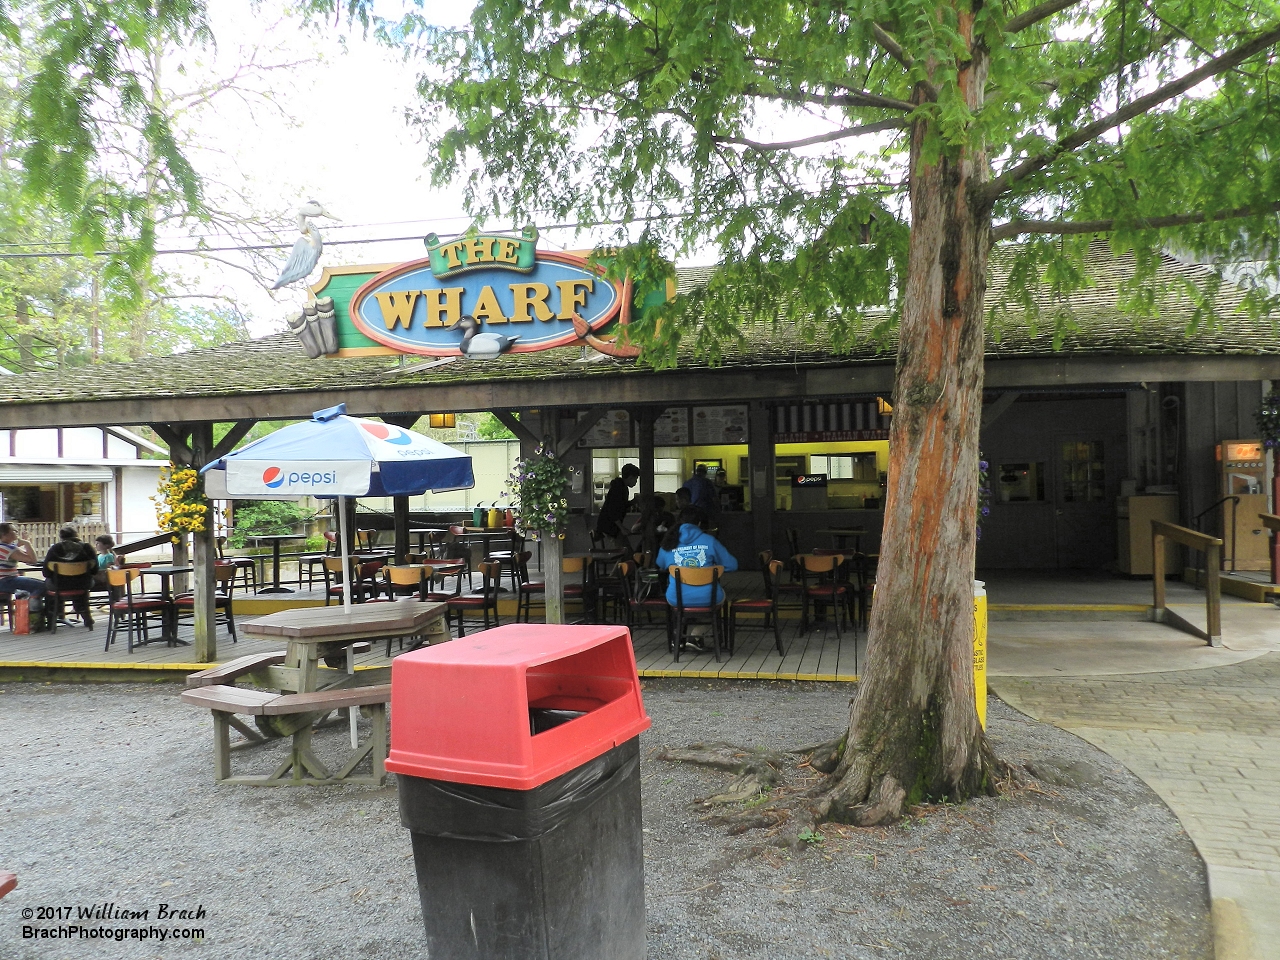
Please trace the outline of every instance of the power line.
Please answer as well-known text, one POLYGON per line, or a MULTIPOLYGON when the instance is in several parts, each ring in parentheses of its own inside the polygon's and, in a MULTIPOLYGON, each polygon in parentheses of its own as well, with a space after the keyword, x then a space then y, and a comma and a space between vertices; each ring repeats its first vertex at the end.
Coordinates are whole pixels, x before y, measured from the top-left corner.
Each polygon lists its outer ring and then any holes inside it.
MULTIPOLYGON (((162 249, 155 251, 155 256, 282 250, 291 249, 294 244, 290 243, 250 244, 216 247, 208 246, 162 249)), ((0 253, 0 260, 108 257, 124 255, 122 250, 86 252, 74 251, 47 251, 12 253, 0 253)), ((605 220, 593 222, 574 222, 545 225, 539 229, 544 231, 576 228, 623 225, 631 223, 648 222, 675 219, 688 214, 673 213, 644 216, 628 219, 605 220)), ((330 247, 423 240, 421 233, 407 236, 354 239, 350 240, 325 240, 325 246, 330 247)), ((462 220, 468 218, 454 217, 445 220, 462 220)), ((443 222, 423 220, 406 222, 443 222)))

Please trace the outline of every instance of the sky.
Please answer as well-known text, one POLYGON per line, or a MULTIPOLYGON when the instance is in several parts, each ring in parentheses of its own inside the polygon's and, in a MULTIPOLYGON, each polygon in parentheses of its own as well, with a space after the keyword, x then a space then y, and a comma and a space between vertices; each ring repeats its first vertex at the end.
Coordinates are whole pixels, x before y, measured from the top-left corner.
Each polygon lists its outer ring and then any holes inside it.
MULTIPOLYGON (((216 193, 224 183, 249 196, 229 201, 279 225, 279 237, 241 236, 239 242, 293 242, 298 235, 294 217, 299 203, 315 198, 342 223, 317 220, 326 244, 320 264, 399 262, 426 256, 421 238, 433 231, 443 234, 463 231, 469 225, 458 189, 433 189, 424 166, 424 148, 404 120, 403 111, 415 101, 416 68, 393 51, 344 30, 306 32, 272 0, 253 6, 245 0, 210 0, 210 19, 218 49, 177 55, 172 73, 178 86, 185 77, 224 77, 256 55, 259 63, 304 63, 300 66, 268 72, 248 83, 267 98, 222 95, 190 121, 194 163, 216 193), (396 242, 343 245, 341 241, 404 236, 396 242)), ((271 294, 239 270, 220 264, 196 265, 191 257, 166 257, 163 263, 187 273, 200 291, 234 296, 250 319, 251 334, 260 335, 284 328, 285 318, 310 297, 302 283, 271 294)), ((158 247, 183 248, 201 236, 213 247, 234 243, 199 226, 162 235, 158 247)), ((439 23, 458 24, 469 16, 469 3, 427 3, 426 12, 439 23)), ((278 269, 288 259, 288 249, 265 253, 278 269)), ((394 13, 396 4, 383 4, 386 13, 394 13)))

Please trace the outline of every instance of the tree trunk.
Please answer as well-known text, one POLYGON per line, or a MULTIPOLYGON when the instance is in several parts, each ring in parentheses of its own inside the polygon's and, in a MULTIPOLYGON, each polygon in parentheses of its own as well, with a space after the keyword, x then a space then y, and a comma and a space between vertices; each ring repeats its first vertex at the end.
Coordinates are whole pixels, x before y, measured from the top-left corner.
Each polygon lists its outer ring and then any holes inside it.
MULTIPOLYGON (((945 798, 955 801, 993 789, 992 756, 976 716, 973 679, 973 581, 983 359, 983 312, 991 211, 981 192, 990 168, 981 143, 947 148, 934 160, 925 155, 926 121, 917 121, 911 130, 911 225, 908 274, 896 367, 884 528, 869 635, 867 668, 852 707, 846 745, 822 814, 829 818, 863 824, 892 822, 912 803, 945 798)), ((986 50, 970 45, 974 55, 960 70, 959 83, 972 110, 980 108, 987 67, 986 50)), ((977 6, 960 14, 960 29, 968 35, 977 6)))

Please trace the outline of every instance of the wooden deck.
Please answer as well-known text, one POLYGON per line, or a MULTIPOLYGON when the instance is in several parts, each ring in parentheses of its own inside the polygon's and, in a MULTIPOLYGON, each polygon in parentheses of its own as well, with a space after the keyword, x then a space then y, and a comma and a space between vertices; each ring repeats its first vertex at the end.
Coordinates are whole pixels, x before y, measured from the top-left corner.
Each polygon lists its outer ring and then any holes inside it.
MULTIPOLYGON (((711 653, 685 652, 677 664, 667 649, 664 626, 643 626, 632 633, 637 664, 641 677, 855 681, 865 655, 865 634, 855 639, 846 627, 842 640, 837 640, 833 623, 818 624, 807 634, 800 634, 798 619, 783 619, 782 626, 785 657, 777 655, 772 632, 745 618, 739 624, 735 654, 717 663, 711 653)), ((124 636, 119 636, 109 651, 104 651, 107 618, 102 615, 91 632, 80 625, 60 626, 56 634, 15 635, 0 627, 0 679, 174 679, 209 665, 195 663, 190 645, 170 647, 157 641, 128 653, 124 636)), ((219 628, 217 653, 220 662, 244 655, 285 649, 283 643, 243 637, 233 645, 224 628, 219 628)), ((385 646, 381 645, 357 659, 357 666, 386 666, 385 646)), ((239 623, 255 616, 237 604, 236 618, 239 623)), ((188 622, 179 629, 180 638, 191 640, 192 630, 188 622)), ((513 616, 504 613, 502 623, 512 622, 513 616)), ((399 652, 393 643, 393 657, 399 652)))

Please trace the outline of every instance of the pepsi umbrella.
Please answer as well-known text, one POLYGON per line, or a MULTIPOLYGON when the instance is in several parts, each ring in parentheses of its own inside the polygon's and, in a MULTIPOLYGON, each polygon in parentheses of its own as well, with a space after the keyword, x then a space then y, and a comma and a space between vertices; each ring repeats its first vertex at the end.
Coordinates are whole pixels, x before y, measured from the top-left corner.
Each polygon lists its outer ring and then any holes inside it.
POLYGON ((337 499, 343 571, 344 610, 350 611, 349 551, 344 513, 347 496, 411 496, 473 487, 472 458, 426 436, 385 423, 346 415, 345 403, 313 413, 312 419, 285 427, 203 467, 207 495, 214 499, 282 499, 305 496, 337 499))

